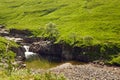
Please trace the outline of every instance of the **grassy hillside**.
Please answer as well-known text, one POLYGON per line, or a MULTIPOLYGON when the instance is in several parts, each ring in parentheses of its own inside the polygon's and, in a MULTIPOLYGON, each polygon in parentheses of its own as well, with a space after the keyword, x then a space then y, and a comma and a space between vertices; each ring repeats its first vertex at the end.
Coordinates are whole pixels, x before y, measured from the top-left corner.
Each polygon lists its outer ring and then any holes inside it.
POLYGON ((60 30, 60 36, 58 40, 64 40, 69 43, 73 41, 72 40, 71 35, 75 36, 77 40, 80 40, 82 36, 82 38, 88 37, 88 36, 93 38, 95 40, 92 42, 97 43, 103 43, 107 42, 120 43, 120 0, 21 0, 0 0, 0 24, 4 24, 8 27, 7 28, 27 29, 33 30, 37 30, 41 27, 44 27, 46 23, 52 22, 56 24, 58 29, 60 30))

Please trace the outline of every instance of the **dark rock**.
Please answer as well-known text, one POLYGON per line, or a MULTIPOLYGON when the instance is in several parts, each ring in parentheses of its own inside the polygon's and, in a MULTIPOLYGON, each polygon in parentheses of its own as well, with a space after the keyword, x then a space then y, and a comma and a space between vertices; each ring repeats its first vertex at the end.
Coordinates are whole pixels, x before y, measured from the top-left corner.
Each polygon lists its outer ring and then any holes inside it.
POLYGON ((49 58, 53 59, 57 60, 55 59, 62 60, 75 60, 85 62, 89 62, 93 61, 97 59, 99 59, 100 56, 93 57, 95 56, 92 55, 98 55, 97 51, 96 53, 95 50, 96 52, 95 48, 98 52, 100 50, 98 49, 97 48, 100 46, 91 47, 93 46, 77 47, 73 47, 69 45, 64 43, 60 44, 54 44, 50 41, 44 41, 42 40, 38 42, 33 42, 30 47, 30 51, 33 52, 38 53, 40 55, 45 57, 43 58, 49 58))
POLYGON ((23 40, 24 43, 29 43, 38 42, 45 39, 41 38, 42 37, 31 37, 29 38, 24 38, 24 42, 23 40))
POLYGON ((32 52, 37 53, 42 57, 51 61, 51 60, 53 61, 56 60, 54 61, 59 61, 63 58, 61 58, 62 54, 62 49, 61 45, 56 44, 52 44, 52 42, 50 41, 38 41, 40 42, 35 42, 31 45, 29 50, 32 52))
POLYGON ((9 33, 5 32, 4 33, 0 33, 0 37, 1 36, 5 37, 3 36, 9 36, 9 33))
POLYGON ((14 29, 10 29, 10 33, 11 35, 15 35, 20 34, 18 35, 28 36, 32 35, 32 32, 28 30, 20 30, 14 29))
POLYGON ((0 25, 0 28, 5 28, 5 26, 4 25, 0 25))
POLYGON ((71 46, 67 45, 62 45, 62 57, 66 60, 72 60, 73 58, 73 53, 72 55, 73 50, 71 46))
POLYGON ((19 48, 13 47, 11 47, 10 50, 12 50, 15 54, 16 52, 16 58, 21 60, 25 60, 25 53, 24 55, 25 49, 22 47, 17 47, 19 48), (22 58, 19 58, 20 57, 22 58))
POLYGON ((30 46, 29 50, 32 52, 42 54, 49 54, 50 53, 50 49, 51 43, 50 41, 38 41, 40 42, 35 42, 30 46))
POLYGON ((55 44, 51 43, 53 42, 47 41, 38 41, 40 42, 35 42, 31 45, 29 50, 32 52, 33 52, 37 53, 45 58, 49 59, 50 58, 56 60, 61 60, 59 59, 64 60, 72 60, 73 58, 72 51, 72 47, 70 47, 69 45, 55 44))

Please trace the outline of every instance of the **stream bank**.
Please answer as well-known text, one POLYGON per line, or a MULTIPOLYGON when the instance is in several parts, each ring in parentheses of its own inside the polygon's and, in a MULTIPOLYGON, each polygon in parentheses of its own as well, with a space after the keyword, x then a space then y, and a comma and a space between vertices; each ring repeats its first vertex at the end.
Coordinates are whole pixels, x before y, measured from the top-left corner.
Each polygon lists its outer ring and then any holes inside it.
POLYGON ((104 61, 111 58, 110 57, 109 55, 112 55, 111 52, 115 53, 113 54, 118 54, 120 50, 119 48, 114 45, 110 45, 113 47, 110 47, 106 45, 99 45, 101 44, 90 46, 86 46, 84 45, 79 47, 77 46, 72 46, 68 44, 63 42, 64 43, 57 43, 55 44, 50 40, 46 38, 36 37, 31 37, 33 36, 32 32, 28 30, 24 30, 10 29, 9 31, 4 28, 1 28, 0 35, 6 38, 6 39, 15 41, 16 43, 20 45, 20 47, 11 47, 10 50, 12 50, 15 54, 16 52, 16 58, 22 61, 24 61, 26 59, 25 54, 26 50, 25 50, 24 46, 29 46, 29 52, 31 52, 35 53, 39 56, 43 58, 48 60, 49 61, 54 61, 58 62, 63 61, 71 61, 75 60, 73 61, 88 62, 94 62, 96 65, 96 63, 102 65, 104 65, 104 61), (22 58, 17 58, 20 57, 22 58))

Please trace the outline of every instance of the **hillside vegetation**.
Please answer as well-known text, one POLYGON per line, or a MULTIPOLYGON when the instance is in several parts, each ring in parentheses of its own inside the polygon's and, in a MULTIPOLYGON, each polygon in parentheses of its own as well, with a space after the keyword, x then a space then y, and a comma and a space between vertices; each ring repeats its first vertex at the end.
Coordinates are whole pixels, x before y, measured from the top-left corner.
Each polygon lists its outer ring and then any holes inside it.
MULTIPOLYGON (((120 66, 120 0, 0 0, 0 26, 2 25, 4 26, 8 29, 18 29, 23 30, 27 29, 33 32, 32 38, 33 37, 46 37, 56 42, 56 43, 60 43, 61 42, 69 44, 68 48, 72 46, 72 50, 71 52, 72 56, 82 55, 84 60, 90 59, 91 61, 96 60, 103 60, 103 62, 120 66), (77 51, 73 53, 72 52, 72 51, 77 51)), ((4 61, 7 61, 4 63, 8 64, 8 67, 5 66, 5 70, 1 71, 0 72, 0 79, 7 80, 14 80, 18 79, 19 80, 23 79, 26 80, 30 79, 41 80, 64 80, 66 79, 62 76, 58 76, 50 73, 42 74, 32 74, 27 70, 19 72, 19 70, 17 71, 13 71, 12 73, 13 68, 12 63, 14 60, 15 54, 9 49, 12 47, 18 47, 18 46, 15 42, 6 40, 4 37, 0 37, 0 63, 4 61), (9 73, 12 75, 8 76, 8 74, 9 73), (7 71, 7 75, 6 72, 4 71, 7 71), (21 73, 26 73, 24 74, 21 73)), ((67 53, 71 51, 66 51, 67 53)), ((1 69, 1 64, 0 67, 1 69)))
POLYGON ((3 24, 7 26, 7 28, 27 29, 29 29, 35 31, 39 29, 40 27, 44 27, 47 23, 51 22, 55 23, 60 32, 60 36, 58 39, 58 41, 63 40, 69 43, 70 43, 74 40, 72 40, 73 36, 77 39, 75 40, 80 40, 81 38, 92 37, 95 44, 98 43, 112 42, 113 43, 120 43, 120 4, 120 0, 21 0, 0 0, 0 24, 3 24))

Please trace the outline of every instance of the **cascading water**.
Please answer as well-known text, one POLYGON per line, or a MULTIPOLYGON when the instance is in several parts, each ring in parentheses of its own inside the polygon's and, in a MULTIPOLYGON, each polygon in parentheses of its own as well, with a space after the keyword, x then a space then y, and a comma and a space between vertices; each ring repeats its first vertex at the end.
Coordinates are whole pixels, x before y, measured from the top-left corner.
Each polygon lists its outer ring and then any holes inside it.
POLYGON ((29 46, 25 46, 27 45, 23 46, 24 47, 26 51, 25 52, 25 57, 26 59, 31 58, 35 56, 37 56, 37 54, 32 52, 29 52, 29 46))

